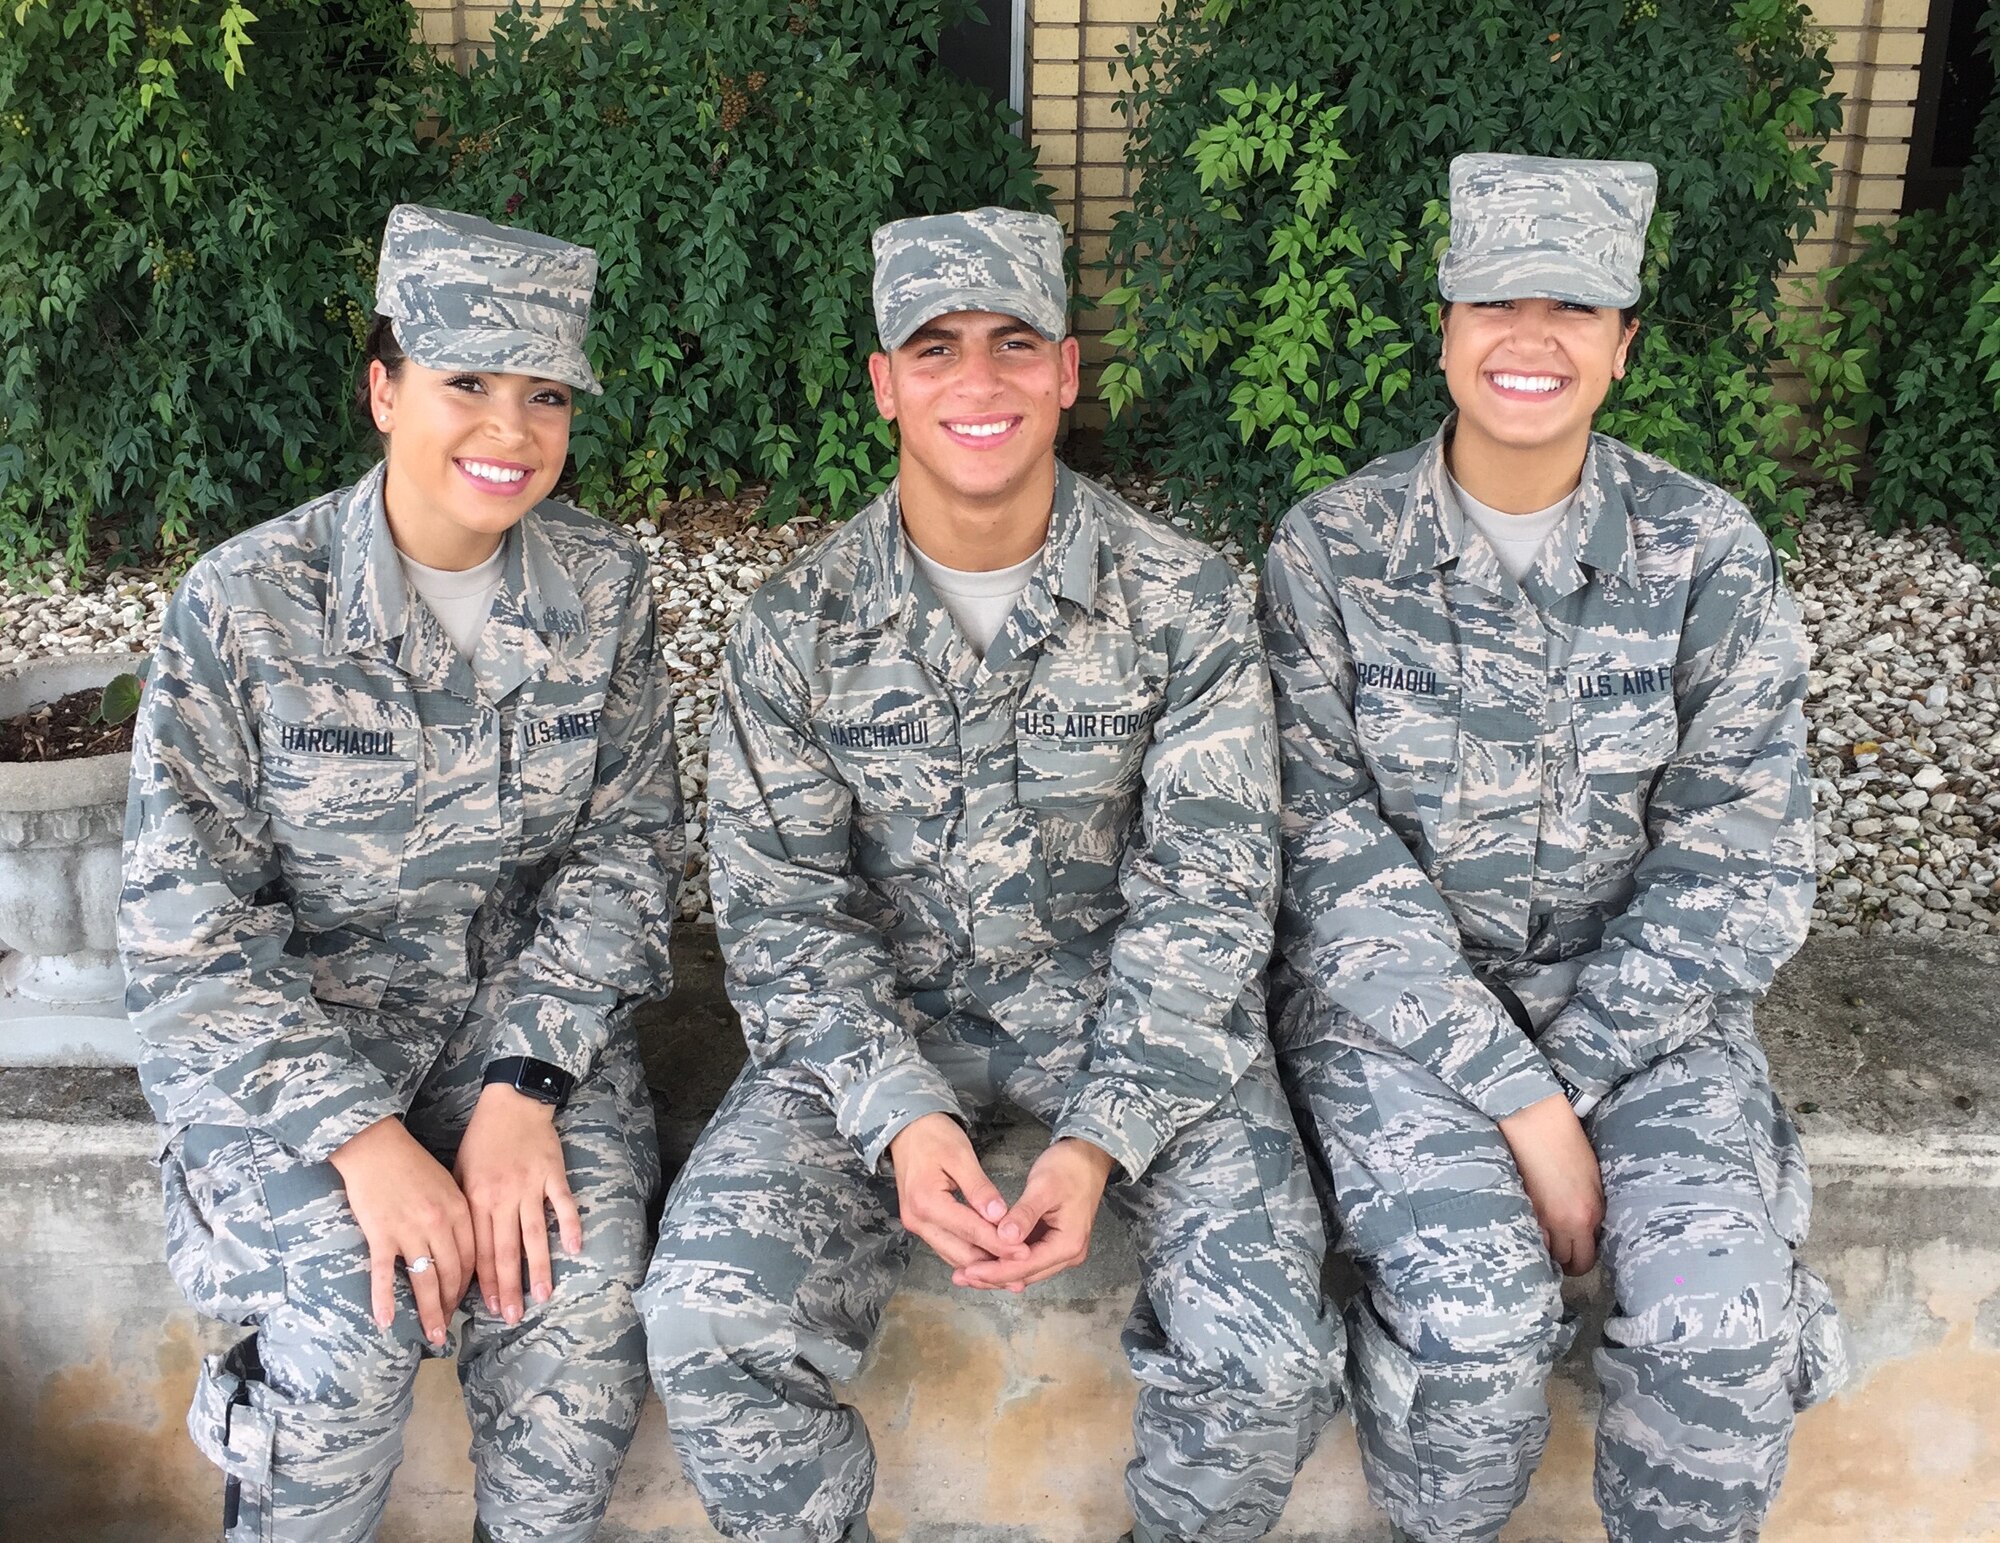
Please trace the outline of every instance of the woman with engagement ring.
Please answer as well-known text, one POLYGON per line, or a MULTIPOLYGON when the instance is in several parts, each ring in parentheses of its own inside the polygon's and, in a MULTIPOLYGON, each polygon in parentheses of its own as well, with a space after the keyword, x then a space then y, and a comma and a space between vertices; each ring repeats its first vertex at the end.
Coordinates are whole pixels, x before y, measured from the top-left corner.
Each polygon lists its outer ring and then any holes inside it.
POLYGON ((571 1542, 594 1534, 638 1419, 647 1370, 633 1291, 643 1276, 660 1161, 629 1013, 663 991, 684 840, 671 719, 644 556, 614 527, 549 498, 567 460, 573 394, 600 390, 582 348, 597 264, 592 250, 459 214, 403 205, 387 221, 360 402, 384 455, 362 480, 224 543, 198 561, 169 608, 136 731, 119 933, 145 1091, 162 1125, 169 1265, 195 1307, 255 1331, 202 1366, 189 1422, 197 1446, 223 1470, 226 1539, 351 1540, 374 1535, 398 1460, 419 1362, 456 1350, 473 1436, 479 1539, 571 1542))

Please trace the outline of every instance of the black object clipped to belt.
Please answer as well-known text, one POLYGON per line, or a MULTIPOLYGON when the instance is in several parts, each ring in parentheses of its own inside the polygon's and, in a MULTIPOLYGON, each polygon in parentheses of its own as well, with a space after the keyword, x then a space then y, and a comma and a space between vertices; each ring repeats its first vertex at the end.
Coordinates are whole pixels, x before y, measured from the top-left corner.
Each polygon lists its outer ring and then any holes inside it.
MULTIPOLYGON (((223 1368, 238 1380, 225 1408, 224 1445, 227 1449, 230 1440, 233 1409, 238 1406, 248 1407, 251 1403, 249 1385, 266 1381, 258 1345, 258 1336, 254 1333, 232 1345, 223 1358, 223 1368)), ((238 1525, 241 1502, 241 1479, 234 1474, 226 1475, 224 1490, 223 1526, 225 1536, 238 1525)))

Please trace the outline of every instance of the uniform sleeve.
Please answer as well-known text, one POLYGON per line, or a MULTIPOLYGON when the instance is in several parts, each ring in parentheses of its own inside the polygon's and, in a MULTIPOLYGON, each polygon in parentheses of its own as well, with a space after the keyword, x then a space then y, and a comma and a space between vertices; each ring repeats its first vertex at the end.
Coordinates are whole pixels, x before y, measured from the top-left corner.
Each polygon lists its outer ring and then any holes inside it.
POLYGON ((141 1042, 140 1079, 158 1117, 171 1127, 200 1123, 260 1129, 305 1160, 321 1161, 364 1128, 403 1113, 391 1087, 315 1002, 307 962, 285 950, 295 924, 264 815, 257 805, 258 751, 239 693, 246 676, 221 581, 198 567, 169 606, 139 712, 127 809, 118 941, 127 979, 126 1005, 141 1042))
POLYGON ((809 697, 803 680, 752 605, 725 652, 709 759, 709 836, 713 901, 730 998, 740 1017, 751 1057, 760 1067, 801 1071, 823 1088, 839 1129, 873 1169, 897 1134, 917 1119, 938 1111, 964 1119, 950 1083, 921 1055, 897 987, 894 961, 879 931, 854 914, 850 845, 851 793, 809 731, 809 697))
POLYGON ((1127 912, 1111 940, 1107 989, 1082 1067, 1052 1128, 1057 1137, 1079 1137, 1100 1146, 1136 1179, 1171 1136, 1209 1111, 1249 1068, 1265 1035, 1261 1011, 1236 1012, 1268 961, 1277 894, 1277 769, 1268 675, 1249 602, 1240 584, 1218 559, 1202 574, 1210 598, 1184 624, 1159 718, 1142 764, 1143 794, 1140 828, 1120 864, 1120 885, 1127 912))
POLYGON ((1587 1112, 1616 1081, 1671 1051, 1710 1021, 1715 998, 1735 994, 1761 995, 1806 937, 1816 882, 1803 708, 1807 659, 1801 626, 1767 541, 1745 520, 1730 529, 1719 554, 1705 561, 1692 590, 1674 677, 1680 726, 1678 749, 1657 778, 1646 812, 1650 849, 1634 871, 1634 896, 1583 963, 1574 992, 1539 1039, 1544 1055, 1571 1086, 1580 1113, 1587 1112))
POLYGON ((658 653, 655 608, 643 564, 622 607, 618 644, 601 717, 594 786, 563 858, 538 895, 533 935, 519 955, 494 974, 490 996, 498 1011, 491 1057, 528 1056, 554 1063, 580 1079, 589 1074, 626 1006, 665 995, 671 987, 670 935, 684 870, 685 838, 668 679, 658 653))
POLYGON ((1411 1056, 1494 1121, 1561 1092, 1544 1057, 1472 971, 1449 907, 1380 813, 1375 784, 1359 748, 1353 717, 1355 673, 1340 612, 1313 555, 1318 543, 1300 516, 1284 523, 1266 558, 1259 613, 1271 665, 1282 766, 1284 878, 1277 946, 1320 1003, 1349 1014, 1377 1039, 1411 1056))

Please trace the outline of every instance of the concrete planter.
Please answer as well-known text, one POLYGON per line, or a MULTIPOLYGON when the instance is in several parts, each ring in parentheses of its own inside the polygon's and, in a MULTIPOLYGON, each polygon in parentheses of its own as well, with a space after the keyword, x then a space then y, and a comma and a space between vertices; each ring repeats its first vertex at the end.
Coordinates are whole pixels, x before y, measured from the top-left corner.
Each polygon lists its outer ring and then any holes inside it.
MULTIPOLYGON (((0 1065, 133 1063, 138 1048, 123 1009, 123 980, 115 952, 115 916, 120 883, 120 845, 130 759, 121 754, 42 764, 0 763, 0 1065)), ((78 690, 99 687, 138 664, 140 655, 118 652, 0 666, 0 720, 78 690)))

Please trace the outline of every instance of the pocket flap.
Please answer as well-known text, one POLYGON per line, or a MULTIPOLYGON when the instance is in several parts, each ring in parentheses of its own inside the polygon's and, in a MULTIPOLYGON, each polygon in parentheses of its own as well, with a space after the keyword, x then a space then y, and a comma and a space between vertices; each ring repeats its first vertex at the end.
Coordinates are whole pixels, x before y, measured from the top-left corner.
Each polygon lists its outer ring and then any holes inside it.
POLYGON ((1793 1310, 1800 1329, 1797 1359, 1787 1382, 1794 1409, 1800 1412, 1824 1401, 1847 1384, 1851 1370, 1846 1334, 1828 1286, 1816 1272, 1802 1264, 1795 1264, 1793 1274, 1793 1310))
POLYGON ((1625 698, 1616 696, 1579 700, 1573 713, 1573 732, 1580 766, 1585 774, 1649 774, 1665 766, 1678 748, 1680 730, 1677 714, 1670 696, 1625 698))
POLYGON ((1351 1403, 1375 1410, 1384 1419, 1398 1427, 1408 1421, 1418 1391, 1419 1375, 1412 1357, 1391 1336, 1363 1295, 1350 1300, 1345 1314, 1349 1335, 1348 1375, 1351 1403))
POLYGON ((227 1476, 240 1480, 245 1487, 261 1492, 269 1489, 275 1437, 275 1422, 269 1408, 268 1389, 262 1382, 246 1380, 227 1367, 225 1354, 212 1354, 204 1358, 188 1417, 188 1429, 196 1447, 227 1476))

